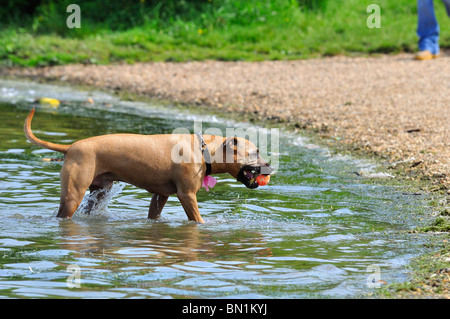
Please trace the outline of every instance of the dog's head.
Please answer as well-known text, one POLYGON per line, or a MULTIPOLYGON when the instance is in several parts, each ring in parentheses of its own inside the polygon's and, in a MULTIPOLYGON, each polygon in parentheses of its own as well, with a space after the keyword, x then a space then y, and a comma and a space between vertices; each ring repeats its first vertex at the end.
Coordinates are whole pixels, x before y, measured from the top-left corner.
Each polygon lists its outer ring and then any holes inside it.
POLYGON ((259 186, 256 179, 259 175, 270 175, 273 171, 273 167, 267 162, 260 157, 259 150, 253 143, 246 139, 238 137, 230 137, 225 140, 224 145, 224 158, 227 168, 227 172, 248 188, 253 189, 259 186))

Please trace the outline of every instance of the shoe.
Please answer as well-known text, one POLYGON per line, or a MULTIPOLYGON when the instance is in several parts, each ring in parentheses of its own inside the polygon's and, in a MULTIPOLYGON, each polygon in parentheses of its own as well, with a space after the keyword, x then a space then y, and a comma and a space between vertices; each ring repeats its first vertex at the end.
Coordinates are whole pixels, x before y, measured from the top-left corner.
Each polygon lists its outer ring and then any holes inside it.
POLYGON ((420 51, 415 55, 415 59, 418 60, 428 60, 436 58, 440 57, 439 56, 439 54, 434 54, 428 50, 424 50, 420 51))

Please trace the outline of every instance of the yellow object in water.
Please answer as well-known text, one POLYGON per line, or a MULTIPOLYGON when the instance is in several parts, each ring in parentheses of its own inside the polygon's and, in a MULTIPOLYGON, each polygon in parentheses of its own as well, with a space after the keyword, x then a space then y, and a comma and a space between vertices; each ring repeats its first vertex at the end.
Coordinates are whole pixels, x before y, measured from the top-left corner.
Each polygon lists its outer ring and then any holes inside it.
POLYGON ((59 107, 60 103, 60 101, 56 99, 51 98, 47 98, 45 97, 43 98, 39 98, 37 101, 40 105, 45 106, 47 106, 55 108, 59 107))

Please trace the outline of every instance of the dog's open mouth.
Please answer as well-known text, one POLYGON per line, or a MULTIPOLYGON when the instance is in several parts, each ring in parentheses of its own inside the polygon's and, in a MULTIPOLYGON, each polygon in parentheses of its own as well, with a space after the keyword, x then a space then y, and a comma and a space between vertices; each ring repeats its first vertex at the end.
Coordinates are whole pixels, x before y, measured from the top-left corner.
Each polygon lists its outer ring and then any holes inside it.
POLYGON ((253 189, 258 187, 259 186, 257 181, 256 178, 260 175, 261 171, 261 167, 257 166, 243 166, 240 170, 237 177, 237 181, 241 182, 242 183, 248 188, 253 189))

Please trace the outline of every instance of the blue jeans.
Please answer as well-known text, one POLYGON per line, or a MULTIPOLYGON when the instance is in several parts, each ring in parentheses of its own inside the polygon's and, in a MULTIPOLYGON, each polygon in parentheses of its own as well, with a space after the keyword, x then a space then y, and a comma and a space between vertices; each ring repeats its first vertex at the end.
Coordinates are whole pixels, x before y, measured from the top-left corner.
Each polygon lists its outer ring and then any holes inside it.
MULTIPOLYGON (((417 0, 418 19, 418 23, 417 34, 419 37, 419 50, 429 50, 433 54, 439 54, 439 25, 435 16, 434 8, 433 4, 433 0, 417 0)), ((450 0, 442 0, 446 8, 448 14, 450 17, 450 0)))

